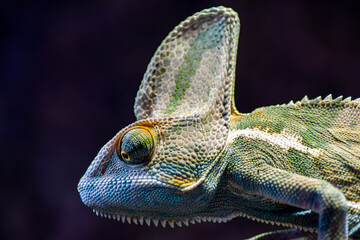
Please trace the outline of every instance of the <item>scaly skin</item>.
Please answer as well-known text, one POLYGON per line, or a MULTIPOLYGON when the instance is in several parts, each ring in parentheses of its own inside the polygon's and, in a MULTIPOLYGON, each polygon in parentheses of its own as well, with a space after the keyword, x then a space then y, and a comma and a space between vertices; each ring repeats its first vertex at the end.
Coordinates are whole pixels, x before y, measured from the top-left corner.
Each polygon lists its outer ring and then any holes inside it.
POLYGON ((143 224, 142 222, 174 226, 204 221, 224 222, 238 216, 242 216, 269 223, 286 226, 291 229, 261 234, 252 239, 265 239, 274 238, 291 239, 301 237, 309 239, 337 239, 360 238, 360 99, 353 100, 340 97, 333 99, 331 95, 310 100, 306 97, 299 102, 260 108, 248 114, 240 114, 235 108, 233 95, 237 45, 240 23, 237 14, 229 8, 218 7, 205 10, 188 18, 170 33, 157 50, 149 65, 137 95, 134 109, 137 121, 122 130, 102 148, 78 184, 78 190, 83 202, 101 216, 143 224))

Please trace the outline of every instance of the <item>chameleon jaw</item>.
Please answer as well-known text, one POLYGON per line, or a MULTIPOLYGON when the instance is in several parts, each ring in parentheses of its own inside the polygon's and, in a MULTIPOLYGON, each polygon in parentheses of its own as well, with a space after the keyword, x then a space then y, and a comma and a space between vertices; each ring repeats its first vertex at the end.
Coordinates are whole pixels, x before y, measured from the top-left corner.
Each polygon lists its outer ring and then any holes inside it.
POLYGON ((304 232, 317 233, 317 229, 315 228, 301 226, 290 223, 286 223, 266 220, 248 215, 244 213, 238 212, 234 212, 224 217, 212 217, 208 216, 185 218, 176 218, 172 219, 158 218, 139 216, 130 216, 119 214, 115 214, 103 212, 100 210, 93 209, 93 212, 98 216, 120 221, 123 223, 128 222, 130 225, 133 221, 134 224, 143 226, 145 222, 145 224, 150 227, 152 223, 156 228, 160 225, 165 228, 167 224, 172 228, 176 226, 180 227, 198 223, 206 222, 219 223, 225 223, 233 219, 233 218, 242 217, 255 221, 267 224, 276 225, 299 230, 304 232))

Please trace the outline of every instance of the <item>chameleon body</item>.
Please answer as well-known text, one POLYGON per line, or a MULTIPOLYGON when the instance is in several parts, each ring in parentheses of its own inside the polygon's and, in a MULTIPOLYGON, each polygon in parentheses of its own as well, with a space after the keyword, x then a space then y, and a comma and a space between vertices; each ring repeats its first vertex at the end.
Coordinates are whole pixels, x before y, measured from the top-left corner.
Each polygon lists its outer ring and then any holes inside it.
POLYGON ((279 105, 259 108, 248 114, 240 114, 233 103, 236 56, 240 24, 237 14, 231 8, 217 7, 204 10, 186 19, 168 35, 157 50, 148 67, 136 98, 134 109, 137 121, 123 129, 101 149, 78 184, 78 190, 83 202, 98 215, 130 222, 173 226, 205 221, 225 222, 235 217, 241 216, 268 223, 285 226, 291 229, 262 234, 252 239, 278 238, 289 239, 299 237, 325 239, 359 239, 360 217, 360 99, 321 97, 309 100, 306 96, 300 101, 279 105))

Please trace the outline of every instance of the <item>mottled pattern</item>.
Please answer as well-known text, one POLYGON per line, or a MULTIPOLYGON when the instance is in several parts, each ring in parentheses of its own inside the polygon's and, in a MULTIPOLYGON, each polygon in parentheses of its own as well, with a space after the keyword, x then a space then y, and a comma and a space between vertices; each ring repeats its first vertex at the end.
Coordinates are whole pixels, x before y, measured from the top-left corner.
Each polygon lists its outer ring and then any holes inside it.
POLYGON ((325 179, 341 189, 347 197, 353 201, 360 202, 360 153, 360 113, 359 100, 352 101, 348 100, 342 100, 342 96, 333 100, 331 96, 322 100, 319 97, 317 101, 304 100, 295 104, 289 104, 285 106, 274 106, 265 108, 260 115, 257 111, 245 117, 234 126, 232 132, 244 138, 263 141, 280 150, 286 161, 280 161, 276 160, 273 165, 291 172, 325 179))
POLYGON ((309 239, 360 239, 360 99, 342 98, 333 99, 331 95, 309 100, 306 96, 299 102, 259 108, 248 114, 241 114, 236 111, 233 100, 235 60, 240 23, 236 13, 229 8, 219 7, 205 10, 188 18, 173 30, 159 47, 150 63, 140 87, 134 109, 138 121, 123 129, 101 149, 80 181, 78 187, 82 201, 98 215, 129 222, 180 226, 203 221, 224 222, 240 216, 263 222, 285 226, 292 229, 261 234, 252 239, 292 239, 302 237, 309 239))
POLYGON ((319 97, 310 101, 306 96, 302 101, 285 105, 262 108, 241 118, 234 118, 230 135, 231 139, 237 138, 233 143, 233 157, 235 161, 233 171, 236 175, 235 181, 245 185, 251 183, 251 190, 255 185, 256 192, 260 188, 262 194, 278 201, 309 209, 320 214, 320 225, 324 230, 319 232, 319 239, 344 239, 348 231, 352 233, 359 228, 360 201, 360 137, 359 133, 360 119, 360 109, 359 98, 353 101, 349 98, 343 100, 342 96, 335 99, 330 95, 323 100, 319 97), (346 225, 346 217, 349 224, 349 231, 346 225), (342 229, 342 233, 336 229, 342 229))

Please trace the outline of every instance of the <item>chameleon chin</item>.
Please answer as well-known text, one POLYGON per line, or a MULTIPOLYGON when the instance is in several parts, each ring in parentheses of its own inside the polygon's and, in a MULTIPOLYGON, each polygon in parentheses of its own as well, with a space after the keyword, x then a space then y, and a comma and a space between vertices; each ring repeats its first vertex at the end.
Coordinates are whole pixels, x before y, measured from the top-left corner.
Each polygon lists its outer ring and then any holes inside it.
POLYGON ((180 226, 206 221, 225 222, 235 217, 246 217, 257 221, 284 226, 289 229, 259 235, 250 239, 293 239, 303 237, 309 239, 360 239, 360 99, 327 96, 309 99, 306 95, 302 100, 279 105, 259 108, 250 113, 239 113, 234 104, 235 67, 240 24, 237 13, 230 8, 214 7, 195 14, 179 24, 164 40, 155 53, 147 69, 136 97, 134 109, 137 121, 119 131, 99 152, 78 184, 78 191, 83 202, 100 216, 141 224, 180 226))

